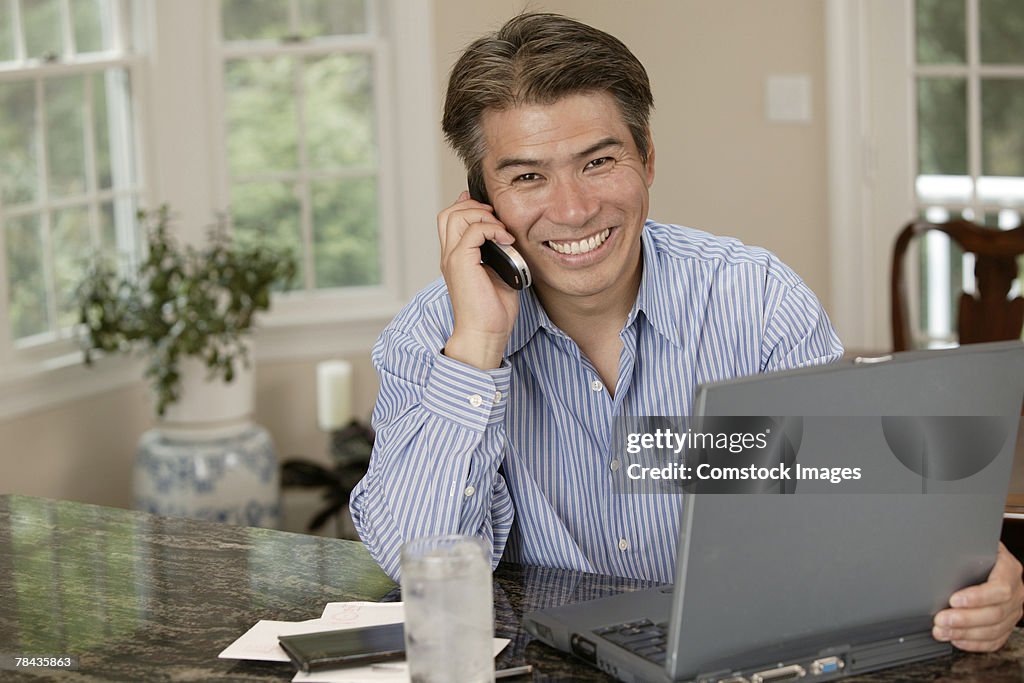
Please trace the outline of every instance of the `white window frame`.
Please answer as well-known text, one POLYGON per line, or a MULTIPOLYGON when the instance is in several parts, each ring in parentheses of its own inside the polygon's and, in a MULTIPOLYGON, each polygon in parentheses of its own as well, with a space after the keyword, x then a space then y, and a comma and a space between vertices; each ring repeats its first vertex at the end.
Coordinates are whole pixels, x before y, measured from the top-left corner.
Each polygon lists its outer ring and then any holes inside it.
MULTIPOLYGON (((392 85, 388 92, 376 93, 383 112, 378 181, 382 200, 380 224, 383 283, 380 287, 339 289, 276 298, 272 310, 260 318, 255 336, 257 360, 301 359, 368 351, 382 328, 419 289, 438 276, 439 251, 433 219, 441 205, 439 176, 438 95, 433 54, 433 3, 429 0, 374 0, 383 3, 382 22, 388 29, 379 67, 388 70, 392 85)), ((207 0, 134 0, 140 60, 132 74, 142 149, 147 150, 141 168, 147 180, 143 206, 169 203, 177 218, 173 228, 184 242, 199 242, 217 214, 227 209, 227 193, 223 107, 220 86, 222 63, 218 2, 207 0)), ((0 355, 0 420, 142 381, 141 360, 122 357, 100 359, 97 370, 81 367, 81 352, 64 349, 41 350, 40 355, 16 364, 0 355)))
MULTIPOLYGON (((96 189, 94 132, 91 119, 83 121, 87 186, 80 195, 54 199, 49 197, 45 181, 41 182, 42 196, 23 208, 3 209, 5 218, 39 214, 44 251, 49 255, 44 266, 48 292, 55 291, 50 230, 50 211, 83 204, 89 212, 93 231, 98 230, 98 204, 103 201, 145 196, 146 178, 141 146, 142 126, 137 90, 143 65, 131 27, 120 22, 131 22, 138 5, 130 0, 110 0, 117 6, 111 31, 112 53, 75 53, 74 32, 71 27, 69 0, 61 0, 63 53, 57 61, 26 57, 23 31, 15 35, 15 67, 0 70, 0 80, 34 81, 37 112, 45 119, 46 103, 43 98, 43 80, 70 75, 102 73, 111 68, 125 69, 129 77, 133 92, 131 129, 123 129, 122 135, 135 132, 135 140, 115 140, 115 154, 132 153, 132 159, 112 168, 115 173, 126 163, 133 165, 137 173, 133 183, 114 181, 112 189, 96 189), (126 43, 136 47, 125 53, 126 43)), ((88 376, 80 366, 81 354, 67 330, 51 331, 14 341, 10 329, 4 232, 0 230, 0 417, 22 412, 27 408, 56 403, 64 397, 66 385, 54 385, 42 379, 55 373, 79 383, 88 376)), ((135 234, 124 234, 123 225, 134 223, 134 217, 121 215, 128 223, 119 223, 118 249, 134 255, 136 248, 135 234)), ((43 124, 37 148, 39 177, 46 179, 48 159, 46 139, 48 132, 43 124)), ((118 360, 110 363, 109 377, 125 378, 136 370, 136 364, 118 360)), ((92 112, 93 89, 90 81, 85 81, 86 112, 92 112)), ((49 319, 56 319, 56 302, 48 296, 49 319)), ((14 21, 19 21, 19 3, 12 3, 14 21)), ((122 203, 115 203, 115 212, 124 214, 122 203)), ((116 108, 109 112, 111 117, 122 115, 116 108)))

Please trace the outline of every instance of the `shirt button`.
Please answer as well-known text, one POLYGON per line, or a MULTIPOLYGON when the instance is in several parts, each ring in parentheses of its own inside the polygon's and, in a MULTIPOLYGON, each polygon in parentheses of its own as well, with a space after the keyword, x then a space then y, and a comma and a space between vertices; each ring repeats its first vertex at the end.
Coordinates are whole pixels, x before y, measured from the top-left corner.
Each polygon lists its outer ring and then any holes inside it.
POLYGON ((494 395, 493 403, 499 403, 502 397, 502 393, 500 391, 496 391, 494 395))
POLYGON ((599 380, 594 379, 591 383, 591 387, 594 392, 599 392, 603 390, 603 383, 599 380))
POLYGON ((621 538, 618 543, 618 547, 620 551, 624 551, 628 549, 628 543, 626 539, 625 538, 621 538))
POLYGON ((619 460, 615 459, 610 462, 610 468, 613 472, 618 470, 620 468, 621 464, 619 460))
POLYGON ((469 397, 469 402, 471 406, 476 407, 481 406, 483 401, 482 397, 478 394, 474 394, 469 397))
POLYGON ((464 491, 464 495, 468 497, 471 496, 475 493, 475 488, 471 485, 470 485, 466 487, 464 491))

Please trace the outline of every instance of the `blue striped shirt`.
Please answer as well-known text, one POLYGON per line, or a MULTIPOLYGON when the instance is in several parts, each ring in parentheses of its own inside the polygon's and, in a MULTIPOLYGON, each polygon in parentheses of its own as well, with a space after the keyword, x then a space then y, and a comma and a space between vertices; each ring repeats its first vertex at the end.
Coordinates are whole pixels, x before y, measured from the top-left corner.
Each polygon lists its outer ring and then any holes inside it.
POLYGON ((454 532, 481 536, 493 545, 493 559, 672 582, 682 502, 677 494, 632 495, 613 492, 616 461, 610 442, 616 415, 689 415, 696 384, 838 359, 843 349, 820 303, 800 278, 768 251, 688 228, 647 222, 642 233, 643 272, 637 297, 620 334, 623 344, 614 396, 610 396, 595 369, 573 340, 551 322, 532 291, 525 290, 501 368, 483 372, 441 354, 454 326, 451 302, 442 280, 425 289, 385 328, 372 353, 382 384, 372 419, 377 438, 368 472, 351 496, 351 512, 358 532, 374 558, 390 576, 398 578, 400 546, 409 538, 454 532))

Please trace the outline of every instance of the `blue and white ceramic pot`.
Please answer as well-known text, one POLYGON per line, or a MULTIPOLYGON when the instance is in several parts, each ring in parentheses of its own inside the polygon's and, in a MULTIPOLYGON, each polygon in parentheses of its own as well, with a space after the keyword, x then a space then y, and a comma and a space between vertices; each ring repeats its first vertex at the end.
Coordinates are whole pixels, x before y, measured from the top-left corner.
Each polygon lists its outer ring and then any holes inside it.
POLYGON ((170 407, 158 427, 143 434, 138 445, 133 480, 134 505, 136 509, 160 515, 187 517, 247 526, 278 528, 280 520, 280 493, 278 460, 271 437, 266 429, 252 422, 253 386, 251 369, 239 373, 234 382, 207 381, 205 368, 190 359, 183 368, 182 400, 170 407))

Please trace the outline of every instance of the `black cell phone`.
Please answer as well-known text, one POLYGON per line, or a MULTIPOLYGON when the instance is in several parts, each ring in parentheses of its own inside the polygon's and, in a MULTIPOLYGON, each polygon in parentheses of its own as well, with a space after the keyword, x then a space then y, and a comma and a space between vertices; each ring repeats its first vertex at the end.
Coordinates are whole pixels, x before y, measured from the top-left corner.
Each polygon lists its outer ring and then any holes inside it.
POLYGON ((404 628, 402 623, 303 634, 279 636, 279 643, 299 670, 306 673, 314 671, 399 659, 403 658, 405 653, 404 628))
MULTIPOLYGON (((491 240, 486 240, 480 249, 481 253, 481 263, 493 269, 508 286, 516 290, 524 289, 532 284, 532 277, 528 266, 518 251, 511 246, 499 244, 491 240)), ((471 178, 468 183, 470 198, 485 204, 489 203, 486 192, 481 183, 474 183, 471 178)))

